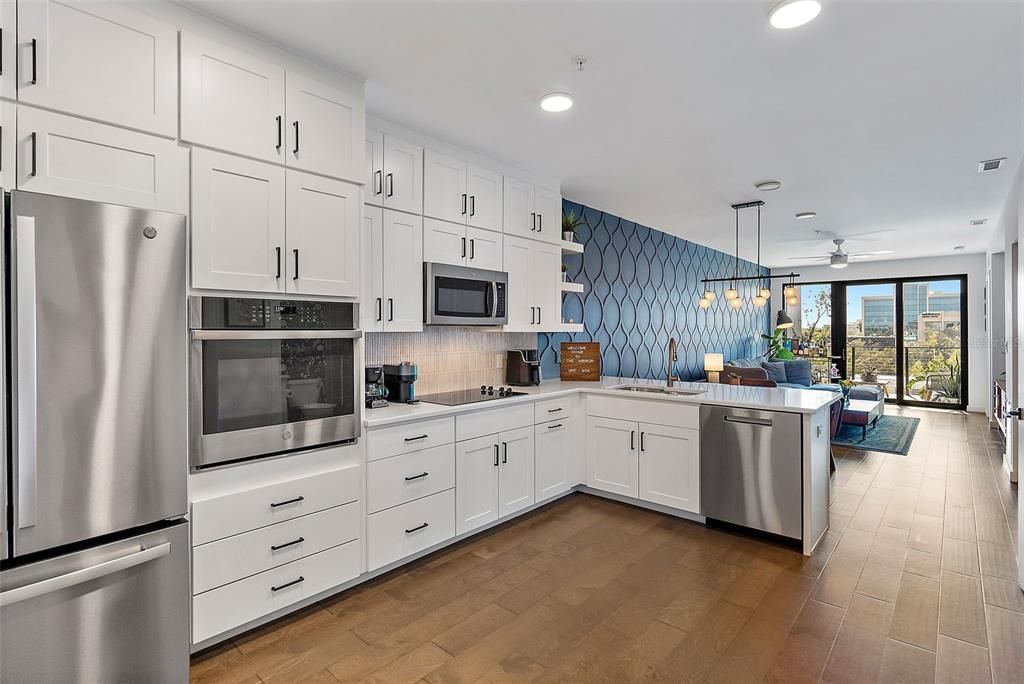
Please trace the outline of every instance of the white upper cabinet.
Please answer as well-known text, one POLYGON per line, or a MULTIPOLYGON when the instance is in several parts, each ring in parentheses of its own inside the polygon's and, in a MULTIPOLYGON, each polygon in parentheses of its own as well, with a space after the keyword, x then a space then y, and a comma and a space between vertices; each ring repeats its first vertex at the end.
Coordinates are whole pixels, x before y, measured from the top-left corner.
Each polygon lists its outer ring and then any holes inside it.
POLYGON ((424 154, 424 203, 423 212, 425 216, 452 222, 465 224, 468 212, 467 175, 467 161, 427 149, 424 154))
POLYGON ((285 292, 284 262, 286 245, 285 168, 201 149, 193 149, 192 154, 192 287, 267 292, 285 292))
POLYGON ((365 115, 362 101, 359 97, 314 81, 294 72, 287 72, 286 77, 286 94, 285 109, 288 119, 286 164, 291 167, 355 182, 363 182, 365 145, 364 141, 365 115))
POLYGON ((530 302, 531 249, 534 245, 533 241, 505 236, 503 240, 503 260, 504 270, 508 273, 507 305, 508 321, 505 329, 509 331, 525 331, 533 329, 536 320, 534 306, 530 302))
POLYGON ((424 218, 424 261, 469 266, 491 270, 502 270, 502 235, 497 232, 469 227, 463 225, 429 218, 424 218))
POLYGON ((467 164, 466 191, 468 198, 468 208, 466 221, 468 225, 484 229, 501 231, 502 225, 503 174, 472 164, 467 164))
POLYGON ((532 245, 530 260, 531 273, 529 294, 531 305, 536 307, 536 325, 539 330, 552 329, 561 325, 561 299, 559 285, 561 262, 561 247, 545 244, 532 245))
POLYGON ((466 265, 482 269, 503 271, 503 242, 501 234, 493 231, 466 227, 467 249, 466 265))
POLYGON ((505 177, 504 182, 504 197, 503 210, 504 232, 508 234, 556 243, 561 241, 561 196, 557 193, 518 179, 505 177))
POLYGON ((380 186, 384 206, 390 209, 419 214, 423 212, 423 148, 387 134, 383 139, 383 163, 380 186))
POLYGON ((561 323, 561 313, 559 284, 561 261, 561 247, 533 240, 504 236, 503 267, 508 274, 508 320, 505 331, 529 331, 533 332, 556 329, 561 323))
MULTIPOLYGON (((36 192, 180 213, 188 213, 188 151, 171 140, 36 108, 17 106, 17 141, 14 147, 4 142, 3 161, 9 170, 14 162, 8 160, 12 149, 16 149, 17 180, 14 185, 6 186, 36 192)), ((8 140, 14 129, 14 106, 9 104, 4 110, 4 137, 8 140)))
MULTIPOLYGON (((177 28, 114 3, 98 2, 59 2, 55 0, 18 2, 18 63, 17 96, 20 101, 136 129, 172 137, 177 134, 177 28)), ((8 5, 3 10, 4 95, 10 97, 5 71, 13 65, 6 45, 15 41, 13 26, 6 25, 6 17, 14 10, 8 5)))
POLYGON ((383 223, 383 289, 384 293, 383 314, 384 331, 418 332, 423 330, 423 221, 421 217, 385 209, 383 223))
MULTIPOLYGON (((384 249, 383 212, 381 208, 369 205, 364 205, 362 218, 363 228, 361 244, 362 252, 362 271, 363 285, 360 312, 362 330, 366 332, 382 332, 384 328, 384 312, 383 253, 384 249)), ((367 194, 365 186, 363 192, 365 198, 367 194)))
POLYGON ((264 160, 285 162, 285 70, 278 66, 224 46, 183 30, 181 34, 181 139, 197 144, 229 151, 264 160))
POLYGON ((11 101, 0 101, 0 189, 9 190, 16 187, 16 174, 15 170, 16 162, 16 114, 17 106, 11 101))
POLYGON ((17 3, 13 0, 0 0, 0 98, 15 100, 17 96, 17 80, 16 76, 17 62, 17 3))
POLYGON ((644 423, 639 423, 639 498, 648 501, 695 513, 700 513, 699 434, 697 430, 644 423))
POLYGON ((360 189, 357 185, 291 170, 287 170, 287 243, 288 255, 286 271, 288 291, 302 294, 358 297, 361 285, 360 272, 360 189))
POLYGON ((370 129, 366 129, 365 135, 364 174, 363 180, 364 186, 364 202, 372 205, 383 206, 383 156, 384 134, 370 129))
POLYGON ((536 213, 537 227, 535 235, 539 239, 554 243, 561 242, 561 198, 559 194, 536 186, 534 208, 536 213))

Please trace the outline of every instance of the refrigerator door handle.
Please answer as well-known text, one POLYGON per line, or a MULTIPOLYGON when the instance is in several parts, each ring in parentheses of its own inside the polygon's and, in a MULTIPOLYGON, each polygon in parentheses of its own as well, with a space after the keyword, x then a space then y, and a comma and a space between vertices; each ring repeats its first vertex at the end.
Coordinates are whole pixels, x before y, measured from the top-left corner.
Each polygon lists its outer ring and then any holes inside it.
POLYGON ((20 216, 15 218, 16 223, 17 285, 17 396, 17 484, 18 528, 33 527, 36 521, 37 485, 37 422, 36 418, 37 398, 37 371, 36 348, 37 331, 36 310, 36 285, 35 218, 20 216))
POLYGON ((146 549, 140 545, 140 550, 118 558, 0 593, 0 608, 75 586, 96 579, 129 569, 147 562, 166 556, 170 553, 170 542, 165 542, 146 549))

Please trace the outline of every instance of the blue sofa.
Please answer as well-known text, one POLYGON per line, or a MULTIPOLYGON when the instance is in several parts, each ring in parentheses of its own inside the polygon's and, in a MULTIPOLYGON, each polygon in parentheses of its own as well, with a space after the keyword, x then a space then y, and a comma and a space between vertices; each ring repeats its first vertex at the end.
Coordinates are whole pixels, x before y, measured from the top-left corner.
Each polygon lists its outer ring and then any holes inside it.
MULTIPOLYGON (((812 383, 811 361, 807 359, 784 360, 780 359, 769 359, 761 357, 732 360, 726 363, 721 374, 722 382, 726 382, 732 368, 741 374, 755 373, 761 378, 775 381, 778 387, 797 389, 807 389, 836 392, 841 392, 839 384, 820 384, 812 383), (759 371, 763 372, 763 377, 759 371)), ((878 401, 884 398, 881 388, 869 385, 858 385, 850 389, 850 399, 878 401)))

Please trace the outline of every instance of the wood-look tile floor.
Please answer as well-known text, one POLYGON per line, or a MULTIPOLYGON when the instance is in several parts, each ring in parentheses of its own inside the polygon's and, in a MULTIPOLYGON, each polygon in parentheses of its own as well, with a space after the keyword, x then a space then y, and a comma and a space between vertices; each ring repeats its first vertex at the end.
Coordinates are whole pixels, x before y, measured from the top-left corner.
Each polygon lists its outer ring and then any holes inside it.
POLYGON ((626 682, 637 681, 1020 682, 1024 676, 1024 596, 1016 585, 1016 496, 1001 467, 1001 445, 981 415, 886 408, 923 419, 908 457, 853 450, 840 450, 833 486, 831 532, 809 560, 795 551, 586 495, 578 494, 197 656, 191 665, 193 682, 626 682))

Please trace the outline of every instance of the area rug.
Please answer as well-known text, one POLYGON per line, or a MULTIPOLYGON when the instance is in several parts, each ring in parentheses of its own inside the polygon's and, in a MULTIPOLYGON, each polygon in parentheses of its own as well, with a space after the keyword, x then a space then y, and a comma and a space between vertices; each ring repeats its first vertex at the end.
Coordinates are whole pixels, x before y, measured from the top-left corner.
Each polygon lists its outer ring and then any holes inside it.
POLYGON ((855 425, 842 425, 836 437, 832 440, 833 444, 865 450, 907 455, 920 422, 919 418, 883 415, 879 419, 876 425, 868 428, 866 438, 862 438, 862 427, 855 425))

